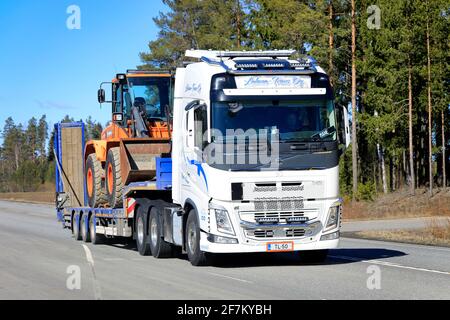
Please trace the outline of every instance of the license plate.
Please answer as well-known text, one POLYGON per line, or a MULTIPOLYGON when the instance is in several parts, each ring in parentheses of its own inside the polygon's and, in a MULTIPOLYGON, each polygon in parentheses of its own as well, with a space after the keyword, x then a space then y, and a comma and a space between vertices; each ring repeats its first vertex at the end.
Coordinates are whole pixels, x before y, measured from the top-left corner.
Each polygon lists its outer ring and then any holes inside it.
POLYGON ((282 252, 293 251, 294 247, 294 243, 292 242, 271 242, 266 244, 266 251, 269 252, 282 252))

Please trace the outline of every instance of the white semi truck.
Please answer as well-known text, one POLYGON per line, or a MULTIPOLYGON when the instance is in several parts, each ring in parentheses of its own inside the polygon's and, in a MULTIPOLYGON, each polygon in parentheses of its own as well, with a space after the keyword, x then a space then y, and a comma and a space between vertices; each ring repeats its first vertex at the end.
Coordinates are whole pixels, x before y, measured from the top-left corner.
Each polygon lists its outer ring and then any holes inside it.
POLYGON ((126 183, 123 188, 123 208, 94 208, 87 206, 74 206, 68 186, 71 178, 66 174, 77 170, 64 167, 65 149, 71 148, 61 144, 65 129, 83 128, 83 124, 58 124, 55 147, 58 162, 57 175, 57 210, 60 221, 73 232, 76 239, 97 243, 104 237, 133 237, 141 255, 152 254, 155 258, 168 257, 181 250, 185 252, 193 265, 205 265, 217 254, 234 253, 299 251, 305 258, 321 261, 326 258, 327 250, 338 247, 342 202, 339 196, 339 158, 350 142, 347 109, 334 105, 334 95, 327 75, 311 57, 292 58, 296 53, 290 50, 258 51, 214 51, 188 50, 185 57, 196 60, 176 69, 171 112, 164 120, 171 124, 171 152, 148 161, 155 161, 156 175, 150 181, 126 183))

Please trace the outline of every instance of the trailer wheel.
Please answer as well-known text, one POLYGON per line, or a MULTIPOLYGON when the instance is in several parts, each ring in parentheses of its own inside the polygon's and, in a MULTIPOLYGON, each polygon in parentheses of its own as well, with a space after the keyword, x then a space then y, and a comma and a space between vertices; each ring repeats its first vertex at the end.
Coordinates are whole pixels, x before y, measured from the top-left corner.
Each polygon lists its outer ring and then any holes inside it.
POLYGON ((88 215, 87 213, 86 213, 82 215, 81 222, 81 228, 80 226, 81 232, 81 237, 84 242, 91 242, 91 236, 90 238, 88 215))
POLYGON ((152 254, 155 258, 167 258, 172 256, 172 245, 164 241, 162 232, 162 225, 161 216, 158 208, 154 207, 150 210, 149 226, 150 242, 150 246, 152 254))
POLYGON ((196 211, 194 209, 189 212, 189 214, 186 225, 185 239, 186 243, 186 249, 189 260, 193 266, 205 266, 211 264, 212 260, 211 261, 212 255, 209 254, 200 250, 200 227, 196 211))
POLYGON ((324 249, 326 250, 316 250, 300 251, 300 259, 305 262, 310 263, 321 263, 325 261, 328 255, 328 250, 324 249))
POLYGON ((137 207, 136 222, 135 228, 136 236, 136 244, 140 255, 145 256, 150 255, 151 253, 150 245, 148 240, 147 227, 147 215, 142 206, 137 207))
POLYGON ((122 195, 123 197, 123 186, 121 174, 120 161, 120 150, 119 146, 114 148, 111 148, 108 152, 105 169, 106 171, 105 177, 106 193, 111 208, 116 208, 122 206, 123 202, 122 195))
POLYGON ((79 213, 77 212, 73 214, 72 223, 72 233, 75 240, 80 241, 81 239, 79 219, 79 213))
POLYGON ((96 226, 94 213, 93 215, 92 213, 89 219, 89 229, 90 237, 92 244, 97 245, 103 243, 106 237, 97 233, 96 232, 96 226))
POLYGON ((96 157, 95 153, 88 155, 86 163, 86 171, 85 175, 86 187, 88 198, 88 202, 90 207, 98 207, 107 203, 107 199, 105 193, 104 188, 102 188, 102 171, 103 171, 101 163, 96 157))

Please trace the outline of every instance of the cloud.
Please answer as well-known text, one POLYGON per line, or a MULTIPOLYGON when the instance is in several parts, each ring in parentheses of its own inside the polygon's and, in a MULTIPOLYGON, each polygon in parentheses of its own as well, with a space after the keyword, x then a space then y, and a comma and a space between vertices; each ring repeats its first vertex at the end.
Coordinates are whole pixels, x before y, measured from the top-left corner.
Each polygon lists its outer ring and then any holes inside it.
POLYGON ((48 109, 67 110, 72 110, 76 108, 72 106, 63 102, 58 102, 46 100, 47 101, 36 100, 35 101, 41 109, 48 109))

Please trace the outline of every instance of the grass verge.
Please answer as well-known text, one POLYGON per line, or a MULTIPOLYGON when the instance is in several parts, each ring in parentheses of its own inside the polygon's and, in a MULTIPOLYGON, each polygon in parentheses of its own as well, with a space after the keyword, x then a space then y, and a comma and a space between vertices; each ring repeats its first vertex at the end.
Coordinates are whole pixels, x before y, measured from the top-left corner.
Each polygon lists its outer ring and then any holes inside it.
POLYGON ((439 221, 434 219, 428 222, 426 228, 406 230, 382 230, 362 231, 353 233, 353 236, 360 238, 378 240, 390 241, 437 246, 443 246, 450 247, 450 218, 443 221, 439 221))

